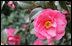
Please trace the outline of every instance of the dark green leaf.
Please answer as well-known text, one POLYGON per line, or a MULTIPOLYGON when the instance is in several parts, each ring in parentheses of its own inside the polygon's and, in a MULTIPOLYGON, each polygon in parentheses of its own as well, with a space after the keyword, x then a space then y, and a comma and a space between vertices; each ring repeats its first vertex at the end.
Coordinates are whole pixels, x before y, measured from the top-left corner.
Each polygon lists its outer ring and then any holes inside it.
POLYGON ((59 1, 60 6, 64 9, 68 11, 68 9, 66 5, 66 2, 64 1, 59 1))
POLYGON ((33 6, 32 2, 29 2, 25 1, 27 2, 23 1, 17 1, 18 5, 22 8, 29 9, 33 7, 33 6))
POLYGON ((39 11, 30 19, 32 20, 42 12, 43 10, 39 11))
POLYGON ((32 10, 32 13, 31 11, 29 18, 30 16, 30 18, 38 12, 39 11, 44 9, 41 8, 36 8, 32 10))

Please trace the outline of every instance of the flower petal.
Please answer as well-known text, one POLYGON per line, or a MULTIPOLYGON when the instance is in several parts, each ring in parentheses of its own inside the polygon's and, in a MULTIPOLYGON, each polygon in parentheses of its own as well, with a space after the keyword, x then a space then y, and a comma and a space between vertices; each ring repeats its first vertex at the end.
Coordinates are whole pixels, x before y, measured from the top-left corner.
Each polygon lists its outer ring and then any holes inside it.
POLYGON ((44 31, 39 32, 48 39, 50 39, 52 37, 48 34, 47 34, 46 30, 42 30, 44 31))
POLYGON ((53 37, 56 36, 56 28, 51 28, 47 30, 47 33, 53 37))
POLYGON ((65 32, 65 30, 63 33, 59 34, 56 35, 54 39, 57 40, 59 40, 64 36, 65 32))

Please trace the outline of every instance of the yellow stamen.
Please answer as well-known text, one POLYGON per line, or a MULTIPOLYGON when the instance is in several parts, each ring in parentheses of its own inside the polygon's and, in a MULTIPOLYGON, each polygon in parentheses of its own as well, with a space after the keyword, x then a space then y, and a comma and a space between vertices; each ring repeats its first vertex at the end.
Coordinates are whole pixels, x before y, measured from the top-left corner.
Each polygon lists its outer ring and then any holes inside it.
POLYGON ((46 21, 45 24, 46 29, 47 28, 51 27, 50 23, 51 25, 51 22, 50 21, 46 21))

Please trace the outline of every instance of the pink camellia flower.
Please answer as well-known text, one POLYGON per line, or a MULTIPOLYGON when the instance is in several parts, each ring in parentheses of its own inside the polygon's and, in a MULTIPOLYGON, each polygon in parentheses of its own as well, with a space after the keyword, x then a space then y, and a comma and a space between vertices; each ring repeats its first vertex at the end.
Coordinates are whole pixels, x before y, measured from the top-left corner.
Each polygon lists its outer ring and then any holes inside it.
POLYGON ((59 40, 63 37, 65 33, 65 29, 67 22, 65 16, 66 15, 64 15, 60 12, 56 10, 48 9, 46 9, 40 13, 34 20, 34 24, 35 32, 36 36, 41 39, 48 39, 48 40, 52 39, 59 40))
POLYGON ((4 29, 7 31, 8 35, 8 36, 13 35, 14 35, 15 29, 11 28, 9 29, 4 29))
POLYGON ((15 8, 15 5, 13 3, 12 8, 15 8))
POLYGON ((41 41, 41 39, 36 39, 33 44, 34 45, 44 45, 44 43, 45 42, 41 41))
POLYGON ((23 28, 27 29, 28 27, 28 25, 23 25, 23 28))
POLYGON ((13 1, 9 1, 8 4, 9 7, 12 7, 13 3, 13 1))
POLYGON ((8 40, 7 41, 8 45, 20 45, 20 41, 21 37, 17 35, 14 35, 15 29, 11 28, 9 29, 5 29, 6 32, 7 30, 8 36, 8 40))
POLYGON ((21 37, 17 35, 13 35, 15 36, 8 36, 8 40, 7 41, 8 45, 20 45, 20 41, 21 37))

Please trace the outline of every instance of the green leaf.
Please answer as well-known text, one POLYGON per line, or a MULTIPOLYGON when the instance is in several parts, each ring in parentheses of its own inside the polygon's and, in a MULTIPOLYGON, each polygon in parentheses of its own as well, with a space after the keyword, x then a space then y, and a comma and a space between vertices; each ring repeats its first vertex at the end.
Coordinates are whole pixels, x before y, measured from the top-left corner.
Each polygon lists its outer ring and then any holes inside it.
POLYGON ((47 45, 48 44, 46 39, 45 41, 44 39, 44 44, 47 45))
POLYGON ((29 17, 30 17, 30 21, 32 18, 32 17, 40 11, 44 10, 43 9, 39 7, 40 8, 36 8, 32 10, 29 17))
POLYGON ((43 10, 43 9, 39 7, 40 8, 36 8, 32 10, 30 14, 30 18, 38 12, 38 11, 43 10))
POLYGON ((36 1, 36 3, 40 5, 42 8, 47 9, 47 8, 54 9, 56 10, 57 8, 55 4, 54 5, 54 1, 36 1))
POLYGON ((32 45, 37 38, 34 34, 29 34, 27 37, 28 41, 28 45, 32 45))
POLYGON ((42 10, 38 12, 30 19, 32 20, 42 12, 44 10, 42 10))
POLYGON ((7 32, 5 30, 1 32, 1 42, 3 43, 7 43, 7 32))
POLYGON ((31 1, 30 2, 24 1, 17 1, 18 6, 19 6, 24 9, 25 7, 25 9, 29 9, 33 7, 33 5, 31 1))
POLYGON ((14 22, 12 21, 16 18, 14 17, 18 15, 14 12, 13 11, 10 15, 9 17, 8 15, 7 23, 14 22))
POLYGON ((16 29, 14 33, 14 35, 16 35, 20 33, 21 32, 23 32, 18 28, 20 27, 16 27, 16 29))

